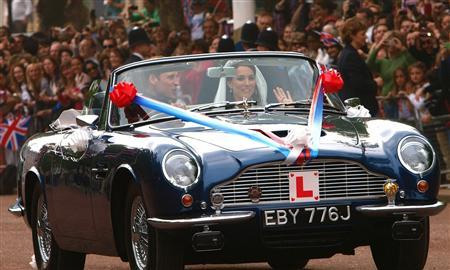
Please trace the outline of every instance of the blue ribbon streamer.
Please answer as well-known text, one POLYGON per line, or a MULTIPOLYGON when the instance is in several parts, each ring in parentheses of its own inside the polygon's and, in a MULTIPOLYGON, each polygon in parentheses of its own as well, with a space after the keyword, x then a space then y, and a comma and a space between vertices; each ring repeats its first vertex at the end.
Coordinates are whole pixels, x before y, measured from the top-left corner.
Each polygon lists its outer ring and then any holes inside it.
POLYGON ((215 129, 234 134, 237 134, 258 142, 262 143, 275 149, 286 157, 290 154, 290 149, 277 143, 258 132, 245 129, 233 124, 221 121, 205 116, 201 114, 192 112, 169 105, 158 101, 137 95, 133 101, 134 103, 147 108, 176 117, 182 120, 192 122, 215 129))

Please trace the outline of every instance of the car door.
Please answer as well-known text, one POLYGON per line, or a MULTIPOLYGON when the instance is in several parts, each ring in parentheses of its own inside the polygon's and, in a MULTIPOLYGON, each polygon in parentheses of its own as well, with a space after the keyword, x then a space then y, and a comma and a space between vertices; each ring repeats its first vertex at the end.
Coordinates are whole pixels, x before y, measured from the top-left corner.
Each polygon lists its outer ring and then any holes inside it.
POLYGON ((51 206, 50 221, 55 221, 52 227, 59 235, 72 238, 91 239, 96 239, 95 228, 92 215, 92 199, 91 182, 92 158, 93 154, 89 150, 90 139, 86 142, 79 139, 79 133, 81 128, 69 129, 71 130, 62 131, 56 148, 54 161, 52 163, 52 172, 53 170, 51 185, 48 186, 48 199, 51 206))

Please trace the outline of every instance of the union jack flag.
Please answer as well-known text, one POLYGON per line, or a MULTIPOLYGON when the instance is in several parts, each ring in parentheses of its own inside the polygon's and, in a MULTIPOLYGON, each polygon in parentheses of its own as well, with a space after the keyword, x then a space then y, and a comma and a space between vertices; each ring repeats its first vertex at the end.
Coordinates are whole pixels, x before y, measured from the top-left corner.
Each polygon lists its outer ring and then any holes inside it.
POLYGON ((6 119, 5 122, 0 124, 0 147, 9 149, 15 151, 19 150, 20 146, 25 142, 28 128, 30 121, 30 117, 24 117, 20 115, 13 118, 6 119))
POLYGON ((327 47, 328 47, 336 45, 340 45, 340 41, 331 34, 326 32, 323 32, 313 31, 320 36, 320 41, 327 47))

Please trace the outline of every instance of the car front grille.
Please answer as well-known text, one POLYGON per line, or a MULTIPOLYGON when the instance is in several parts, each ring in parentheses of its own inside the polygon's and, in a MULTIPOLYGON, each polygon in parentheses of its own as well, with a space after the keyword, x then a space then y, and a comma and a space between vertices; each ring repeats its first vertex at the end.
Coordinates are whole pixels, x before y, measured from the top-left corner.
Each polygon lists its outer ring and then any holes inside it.
POLYGON ((224 207, 254 204, 249 197, 249 189, 257 187, 261 190, 261 196, 258 203, 282 203, 289 202, 289 182, 288 173, 299 171, 319 171, 319 189, 321 201, 328 200, 367 198, 379 198, 384 196, 383 185, 388 177, 370 172, 359 164, 353 162, 330 160, 315 160, 303 165, 268 164, 247 168, 238 178, 224 184, 216 186, 213 190, 224 194, 224 207))

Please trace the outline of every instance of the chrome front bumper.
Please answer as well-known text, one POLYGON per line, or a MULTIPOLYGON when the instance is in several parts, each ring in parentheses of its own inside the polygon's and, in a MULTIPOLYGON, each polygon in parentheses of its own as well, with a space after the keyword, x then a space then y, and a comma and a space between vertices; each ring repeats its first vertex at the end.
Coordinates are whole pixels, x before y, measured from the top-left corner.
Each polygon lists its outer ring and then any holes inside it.
POLYGON ((152 227, 159 229, 179 229, 191 227, 195 226, 208 225, 223 224, 243 222, 247 221, 251 219, 255 216, 255 211, 235 211, 233 212, 221 212, 223 213, 208 216, 204 216, 196 218, 174 219, 147 218, 147 220, 152 227))
POLYGON ((446 207, 446 203, 439 201, 435 202, 437 203, 426 205, 368 205, 360 206, 356 207, 356 211, 368 216, 385 216, 396 215, 409 214, 417 216, 431 216, 435 215, 439 213, 446 207))

